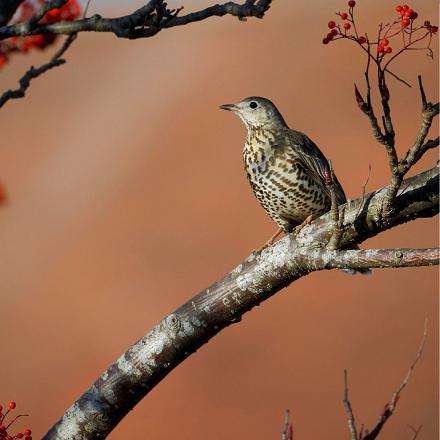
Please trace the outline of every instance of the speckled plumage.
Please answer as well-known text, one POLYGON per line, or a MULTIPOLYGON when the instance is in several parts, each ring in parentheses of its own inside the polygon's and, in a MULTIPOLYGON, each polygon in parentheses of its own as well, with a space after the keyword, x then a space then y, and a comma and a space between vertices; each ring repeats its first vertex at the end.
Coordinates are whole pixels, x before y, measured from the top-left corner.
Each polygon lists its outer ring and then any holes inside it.
MULTIPOLYGON (((325 171, 329 169, 329 163, 317 146, 305 134, 289 128, 279 112, 271 101, 260 97, 250 97, 235 105, 227 105, 221 107, 237 113, 246 125, 248 132, 243 152, 244 163, 247 176, 253 191, 262 206, 270 216, 284 232, 290 232, 297 226, 301 224, 310 216, 316 218, 329 210, 331 205, 330 195, 325 182, 325 171), (250 107, 256 105, 255 109, 250 107)), ((335 186, 339 203, 345 203, 346 199, 343 189, 335 177, 335 186)))

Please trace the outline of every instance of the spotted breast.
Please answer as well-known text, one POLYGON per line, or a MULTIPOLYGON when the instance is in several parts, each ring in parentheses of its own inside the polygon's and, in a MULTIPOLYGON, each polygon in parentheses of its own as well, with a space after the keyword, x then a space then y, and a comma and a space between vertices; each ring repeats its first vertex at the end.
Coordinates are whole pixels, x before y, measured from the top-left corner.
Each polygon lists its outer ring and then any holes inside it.
MULTIPOLYGON (((331 203, 330 196, 325 184, 324 172, 320 175, 319 170, 329 169, 329 164, 316 145, 303 133, 283 127, 274 129, 254 128, 249 129, 243 152, 244 163, 247 177, 256 197, 269 215, 283 231, 290 232, 297 226, 301 224, 310 216, 316 218, 329 210, 331 203)), ((341 187, 338 182, 337 191, 340 204, 345 202, 345 196, 341 187)))

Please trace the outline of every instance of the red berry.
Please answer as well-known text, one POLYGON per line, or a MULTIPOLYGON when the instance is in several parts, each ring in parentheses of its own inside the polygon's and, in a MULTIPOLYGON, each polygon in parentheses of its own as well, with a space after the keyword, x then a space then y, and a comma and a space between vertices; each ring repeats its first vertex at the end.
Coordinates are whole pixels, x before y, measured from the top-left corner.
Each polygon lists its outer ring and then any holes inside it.
POLYGON ((405 5, 402 6, 403 11, 407 12, 406 11, 409 9, 409 6, 405 4, 405 5))
POLYGON ((364 44, 366 42, 366 38, 364 36, 360 36, 358 39, 358 41, 360 44, 364 44))
POLYGON ((19 438, 23 438, 23 433, 20 432, 16 434, 16 437, 19 438))
POLYGON ((26 440, 32 440, 32 437, 29 435, 27 435, 23 438, 26 440))
POLYGON ((427 20, 424 22, 424 26, 427 27, 431 26, 430 25, 430 21, 428 20, 427 20))
POLYGON ((28 428, 24 431, 25 435, 30 436, 32 433, 32 431, 28 428))
POLYGON ((6 429, 4 425, 0 425, 0 432, 4 432, 6 429))
POLYGON ((377 49, 377 50, 379 53, 383 53, 385 49, 383 46, 379 45, 377 49))
POLYGON ((431 26, 430 28, 430 32, 433 34, 437 33, 438 29, 438 26, 431 26))
POLYGON ((412 17, 413 13, 414 15, 414 11, 413 9, 409 9, 405 11, 404 16, 407 17, 412 17))
POLYGON ((335 28, 336 24, 334 21, 329 21, 328 24, 328 28, 332 29, 335 28))
POLYGON ((385 50, 386 53, 391 53, 392 52, 392 48, 391 47, 387 47, 385 50))
POLYGON ((332 29, 330 33, 334 36, 333 37, 337 35, 338 35, 338 30, 336 29, 332 29))
POLYGON ((328 33, 326 38, 330 41, 334 38, 334 34, 331 32, 329 33, 328 33))
POLYGON ((16 407, 16 403, 14 401, 10 401, 8 405, 11 410, 15 409, 16 407))
POLYGON ((397 11, 395 12, 401 12, 402 11, 402 7, 400 6, 396 6, 395 10, 397 11))
POLYGON ((341 13, 340 15, 341 19, 342 19, 344 20, 348 18, 348 14, 344 12, 345 13, 341 13))
POLYGON ((349 7, 353 7, 352 8, 356 5, 356 1, 354 0, 350 0, 348 3, 349 7))
POLYGON ((343 26, 345 30, 349 30, 351 27, 350 23, 344 23, 344 26, 343 26))
POLYGON ((383 39, 382 40, 380 44, 383 46, 387 46, 389 44, 389 40, 385 38, 383 39))
POLYGON ((416 12, 414 12, 411 17, 411 19, 415 20, 416 19, 418 18, 418 13, 416 12))
POLYGON ((326 45, 327 44, 328 44, 330 40, 326 37, 326 39, 325 37, 322 41, 322 43, 326 45))
POLYGON ((406 27, 410 24, 410 20, 408 19, 403 19, 401 23, 402 27, 406 27))

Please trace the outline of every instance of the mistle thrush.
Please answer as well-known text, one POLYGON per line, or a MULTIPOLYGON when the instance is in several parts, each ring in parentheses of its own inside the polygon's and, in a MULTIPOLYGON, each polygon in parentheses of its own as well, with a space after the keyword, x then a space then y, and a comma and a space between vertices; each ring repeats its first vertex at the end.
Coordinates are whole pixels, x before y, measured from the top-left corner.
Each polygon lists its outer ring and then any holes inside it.
MULTIPOLYGON (((314 142, 303 133, 289 128, 278 110, 270 100, 260 97, 249 97, 238 103, 221 105, 221 109, 232 111, 240 117, 247 129, 247 137, 243 152, 244 163, 247 177, 255 195, 262 206, 281 229, 265 244, 270 245, 281 232, 289 233, 293 231, 298 232, 304 225, 330 210, 331 198, 326 182, 326 174, 330 169, 329 162, 314 142)), ((334 176, 334 185, 339 205, 346 202, 346 196, 336 176, 334 176)))

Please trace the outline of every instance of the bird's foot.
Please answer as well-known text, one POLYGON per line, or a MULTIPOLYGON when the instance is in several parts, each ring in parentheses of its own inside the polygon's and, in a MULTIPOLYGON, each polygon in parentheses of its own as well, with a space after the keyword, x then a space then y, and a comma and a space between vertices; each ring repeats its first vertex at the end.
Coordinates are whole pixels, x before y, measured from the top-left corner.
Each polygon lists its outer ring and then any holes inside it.
POLYGON ((309 215, 301 224, 295 227, 295 231, 294 232, 295 236, 299 234, 302 229, 313 221, 314 218, 313 215, 309 215))
POLYGON ((279 228, 275 234, 262 246, 254 251, 259 254, 260 253, 266 248, 272 245, 277 237, 283 232, 283 229, 279 228))

